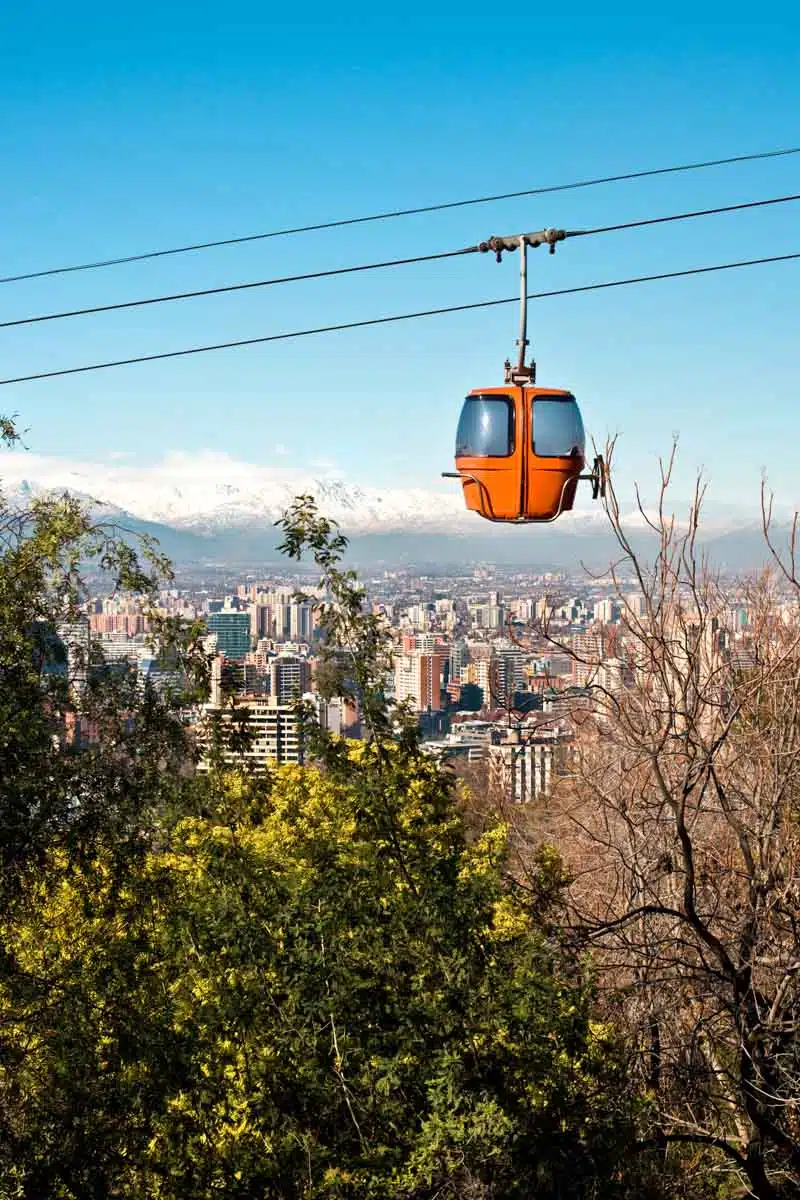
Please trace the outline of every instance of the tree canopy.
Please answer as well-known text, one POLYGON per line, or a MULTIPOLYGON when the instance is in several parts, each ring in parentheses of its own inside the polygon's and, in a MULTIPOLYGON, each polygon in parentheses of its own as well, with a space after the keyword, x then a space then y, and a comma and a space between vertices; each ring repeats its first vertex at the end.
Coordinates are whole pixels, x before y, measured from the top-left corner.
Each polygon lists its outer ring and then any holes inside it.
POLYGON ((602 1182, 609 1196, 631 1128, 611 1035, 591 1020, 591 989, 567 964, 543 928, 562 881, 557 858, 543 852, 537 894, 509 887, 503 873, 504 837, 499 828, 470 842, 451 802, 449 781, 422 757, 395 749, 381 765, 377 747, 353 746, 335 771, 281 766, 265 782, 227 776, 211 813, 183 817, 120 884, 105 853, 78 871, 61 855, 39 879, 23 919, 6 922, 2 935, 30 989, 27 1004, 17 988, 2 990, 2 1025, 20 1031, 0 1078, 10 1133, 24 1194, 161 1197, 260 1196, 588 1196, 602 1182))

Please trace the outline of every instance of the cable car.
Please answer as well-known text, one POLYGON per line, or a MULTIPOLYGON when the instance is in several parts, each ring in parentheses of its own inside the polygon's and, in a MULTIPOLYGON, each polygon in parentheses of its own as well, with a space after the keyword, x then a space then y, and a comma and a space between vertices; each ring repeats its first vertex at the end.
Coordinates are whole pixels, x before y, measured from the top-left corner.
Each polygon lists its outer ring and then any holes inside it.
POLYGON ((536 386, 535 363, 525 364, 527 305, 526 247, 549 243, 552 249, 560 231, 546 230, 539 234, 526 234, 504 239, 494 238, 479 247, 495 250, 500 261, 502 251, 519 247, 521 254, 521 314, 518 362, 514 368, 507 359, 505 366, 505 386, 474 389, 464 400, 456 435, 455 458, 456 472, 442 473, 447 477, 461 479, 466 507, 493 522, 534 523, 552 522, 572 508, 580 479, 591 481, 594 498, 605 493, 604 463, 600 456, 595 457, 592 473, 585 475, 585 435, 581 414, 575 398, 568 390, 536 386))
POLYGON ((470 393, 464 402, 456 436, 455 460, 467 507, 492 521, 551 521, 572 508, 579 479, 585 464, 585 437, 582 419, 576 400, 568 391, 527 386, 483 388, 470 393))

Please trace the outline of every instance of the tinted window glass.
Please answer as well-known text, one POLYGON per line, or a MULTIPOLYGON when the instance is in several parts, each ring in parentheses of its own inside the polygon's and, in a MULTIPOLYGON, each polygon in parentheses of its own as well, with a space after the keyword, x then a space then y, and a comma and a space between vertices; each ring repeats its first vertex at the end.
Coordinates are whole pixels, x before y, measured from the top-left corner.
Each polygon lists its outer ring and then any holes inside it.
POLYGON ((533 408, 533 449, 535 454, 545 457, 556 457, 583 454, 585 443, 584 427, 578 405, 573 397, 561 399, 551 399, 536 397, 533 408))
POLYGON ((456 436, 455 456, 509 456, 513 451, 513 409, 509 399, 502 397, 484 397, 476 396, 467 398, 462 409, 456 436))

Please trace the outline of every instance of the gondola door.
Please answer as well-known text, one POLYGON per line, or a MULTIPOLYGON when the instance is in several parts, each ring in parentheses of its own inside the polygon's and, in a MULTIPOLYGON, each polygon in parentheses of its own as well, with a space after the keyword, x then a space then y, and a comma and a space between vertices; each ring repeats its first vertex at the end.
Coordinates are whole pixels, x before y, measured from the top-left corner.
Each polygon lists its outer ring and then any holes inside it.
POLYGON ((557 389, 529 388, 526 392, 525 412, 526 426, 526 491, 523 512, 528 520, 548 521, 573 508, 578 479, 585 465, 585 435, 580 411, 573 395, 568 391, 557 389))
POLYGON ((482 389, 468 395, 463 406, 456 439, 456 463, 463 487, 465 502, 468 508, 493 521, 517 521, 522 511, 527 439, 529 427, 524 413, 523 388, 511 387, 482 389))

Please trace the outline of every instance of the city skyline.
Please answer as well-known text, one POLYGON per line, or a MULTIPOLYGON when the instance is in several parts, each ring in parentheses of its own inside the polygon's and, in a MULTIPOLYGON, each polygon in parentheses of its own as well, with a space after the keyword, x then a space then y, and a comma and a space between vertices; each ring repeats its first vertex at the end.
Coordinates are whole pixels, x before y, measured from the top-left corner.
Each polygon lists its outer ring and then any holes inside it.
MULTIPOLYGON (((648 622, 648 592, 640 580, 586 580, 568 574, 476 571, 434 580, 414 571, 388 572, 363 580, 365 611, 377 615, 390 653, 384 664, 383 694, 397 716, 403 708, 416 723, 427 754, 441 755, 467 769, 485 767, 489 785, 522 804, 548 791, 555 777, 564 769, 583 713, 643 683, 649 669, 635 650, 642 622, 648 622)), ((269 574, 217 589, 209 580, 161 590, 157 606, 164 614, 205 624, 204 651, 209 656, 210 688, 205 703, 186 697, 184 715, 196 732, 206 769, 215 721, 233 733, 241 721, 252 723, 243 743, 225 744, 225 759, 261 771, 271 762, 304 762, 306 738, 296 705, 300 701, 324 730, 364 738, 358 689, 349 675, 350 658, 339 646, 330 656, 319 608, 332 598, 316 586, 309 591, 269 574)), ((88 602, 84 619, 58 630, 66 648, 67 669, 78 698, 94 670, 135 670, 141 687, 183 690, 179 672, 148 649, 148 620, 135 597, 97 595, 88 602)), ((759 604, 757 587, 732 583, 725 594, 716 589, 670 597, 662 610, 668 626, 704 629, 704 647, 715 660, 746 663, 751 640, 750 611, 759 604)), ((787 592, 780 612, 794 612, 787 592)))

